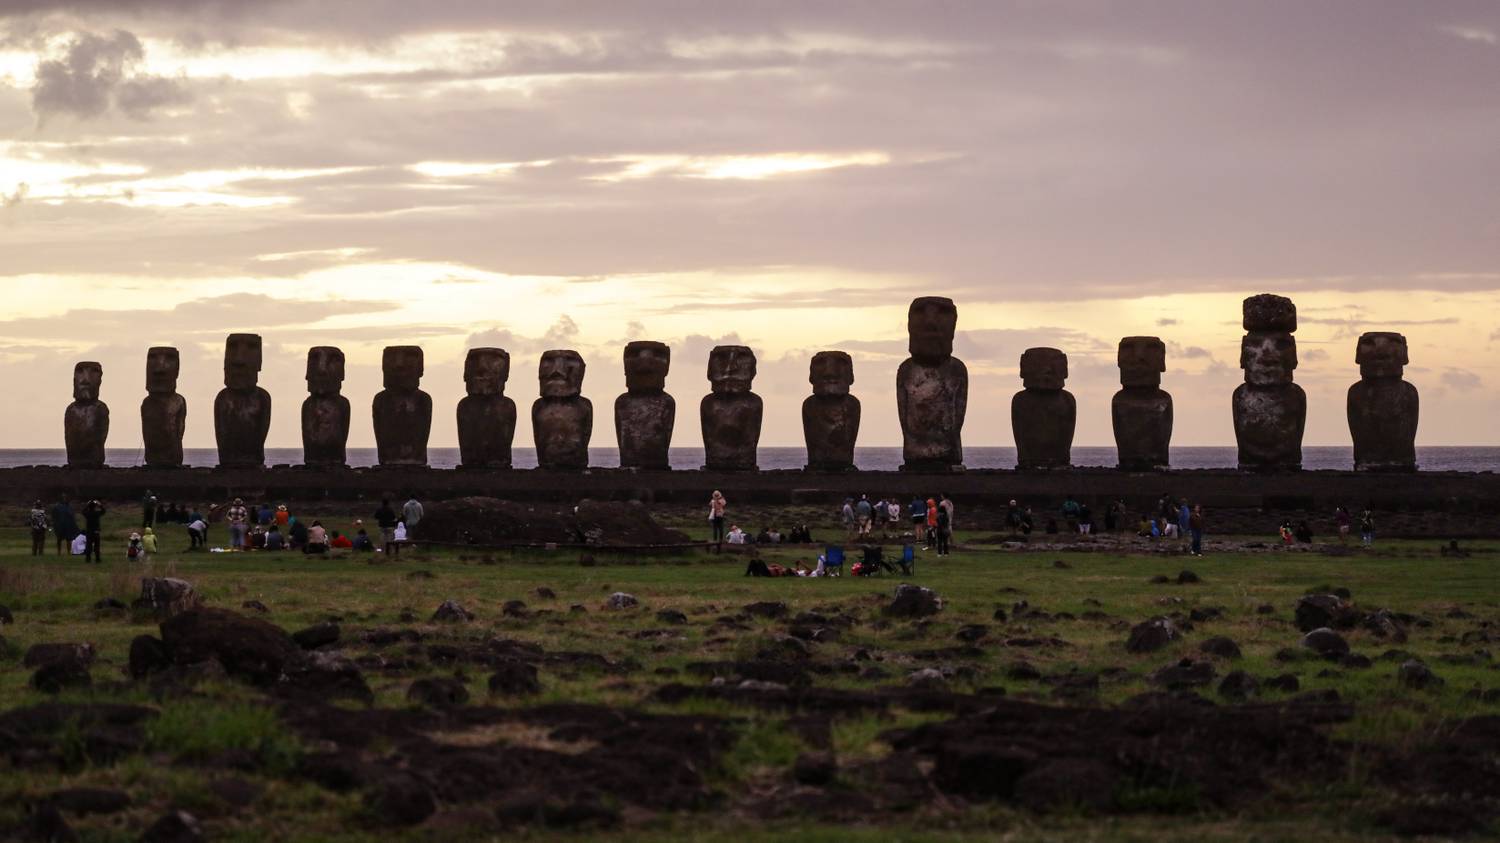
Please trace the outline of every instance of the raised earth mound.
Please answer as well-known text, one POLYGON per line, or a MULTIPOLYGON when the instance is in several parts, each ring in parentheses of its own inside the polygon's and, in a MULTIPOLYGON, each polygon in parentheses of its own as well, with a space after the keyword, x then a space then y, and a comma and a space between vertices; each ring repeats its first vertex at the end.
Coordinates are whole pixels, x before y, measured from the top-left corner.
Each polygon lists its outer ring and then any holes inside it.
POLYGON ((469 497, 429 505, 420 526, 420 538, 431 541, 484 545, 538 544, 552 543, 603 546, 642 546, 684 544, 691 540, 686 534, 660 526, 654 521, 647 507, 637 502, 584 501, 575 506, 542 502, 523 503, 484 497, 469 497))

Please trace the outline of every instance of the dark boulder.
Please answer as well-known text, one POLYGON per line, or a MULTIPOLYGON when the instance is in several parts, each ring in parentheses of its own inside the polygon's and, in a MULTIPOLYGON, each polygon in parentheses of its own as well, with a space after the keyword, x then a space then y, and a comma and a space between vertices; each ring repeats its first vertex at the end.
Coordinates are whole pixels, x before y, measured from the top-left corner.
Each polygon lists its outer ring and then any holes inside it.
POLYGON ((140 838, 141 843, 196 843, 205 839, 200 825, 195 817, 185 811, 177 810, 162 816, 151 825, 140 838))
POLYGON ((1281 674, 1266 680, 1263 687, 1289 693, 1294 693, 1300 690, 1300 682, 1297 676, 1290 674, 1281 674))
POLYGON ((489 677, 488 686, 491 695, 500 696, 509 696, 532 695, 540 692, 541 687, 535 666, 519 659, 505 659, 494 664, 494 673, 489 677))
POLYGON ((1119 780, 1118 774, 1108 765, 1093 759, 1063 758, 1045 762, 1021 776, 1015 783, 1015 797, 1020 804, 1033 811, 1042 812, 1061 809, 1102 812, 1112 807, 1119 780))
POLYGON ((91 677, 87 665, 81 662, 62 660, 43 664, 33 674, 30 681, 31 687, 42 693, 56 694, 68 688, 88 687, 91 683, 91 677))
POLYGON ((894 600, 884 610, 887 615, 898 617, 923 617, 938 614, 943 608, 943 599, 934 591, 924 587, 903 583, 896 588, 894 600))
POLYGON ((431 789, 416 777, 406 773, 393 773, 377 782, 365 794, 364 805, 367 812, 379 823, 399 827, 408 827, 422 822, 435 813, 437 806, 431 789))
POLYGON ((141 595, 133 603, 134 608, 148 612, 161 620, 201 607, 202 599, 189 581, 173 578, 144 578, 141 582, 141 595))
POLYGON ((445 600, 434 613, 431 620, 437 623, 462 623, 474 620, 474 615, 459 604, 452 600, 445 600))
POLYGON ((1365 615, 1361 625, 1375 637, 1388 640, 1394 643, 1405 643, 1408 638, 1406 625, 1388 610, 1382 609, 1365 615))
POLYGON ((408 688, 407 701, 436 708, 445 708, 462 705, 469 700, 469 692, 464 683, 456 679, 439 677, 418 680, 408 688))
POLYGON ((637 598, 629 593, 621 592, 614 592, 607 600, 605 604, 605 609, 620 610, 634 608, 640 605, 637 598))
POLYGON ((661 623, 672 625, 682 625, 688 623, 688 619, 685 613, 674 609, 666 609, 656 613, 656 619, 661 623))
POLYGON ((1307 632, 1301 642, 1302 646, 1326 658, 1331 658, 1335 659, 1348 653, 1350 648, 1346 640, 1336 632, 1327 628, 1318 628, 1307 632))
POLYGON ((373 704, 374 696, 357 665, 340 653, 331 651, 297 652, 286 661, 277 683, 278 690, 284 694, 306 699, 349 699, 368 705, 373 704))
POLYGON ((14 624, 14 618, 11 610, 6 606, 0 603, 0 626, 14 624))
POLYGON ((972 643, 983 639, 988 636, 990 630, 989 626, 981 624, 968 624, 959 628, 955 634, 955 638, 961 641, 972 643))
POLYGON ((1227 699, 1238 701, 1248 699, 1258 695, 1260 683, 1253 675, 1241 670, 1236 670, 1225 676, 1218 686, 1218 694, 1227 699))
POLYGON ((1236 642, 1226 636, 1215 636, 1200 642, 1199 650, 1204 653, 1232 660, 1241 658, 1242 654, 1240 649, 1236 642))
POLYGON ((1440 687, 1445 684, 1443 679, 1435 674, 1421 661, 1413 659, 1405 662, 1398 667, 1397 676, 1398 680, 1404 685, 1411 688, 1420 690, 1440 687))
POLYGON ((1295 608, 1295 623, 1300 631, 1307 632, 1320 628, 1347 629, 1355 625, 1359 619, 1359 615, 1345 599, 1333 594, 1310 594, 1299 599, 1295 608))
POLYGON ((832 754, 827 752, 810 752, 799 755, 795 760, 793 766, 793 777, 798 783, 811 786, 824 786, 832 782, 838 771, 838 766, 832 754))
POLYGON ((129 653, 129 676, 139 679, 168 668, 172 664, 170 655, 162 641, 151 635, 142 635, 134 638, 131 643, 129 653))
POLYGON ((114 814, 131 806, 132 800, 128 793, 112 789, 84 787, 76 787, 53 792, 41 800, 46 804, 68 813, 76 815, 103 814, 114 814))
POLYGON ((1178 575, 1176 579, 1177 584, 1181 585, 1201 583, 1201 578, 1194 572, 1190 570, 1183 570, 1178 575))
POLYGON ((337 643, 340 639, 341 631, 338 624, 330 622, 321 622, 292 634, 293 641, 304 650, 312 650, 337 643))
POLYGON ((201 608, 177 614, 160 624, 162 642, 173 663, 181 666, 216 659, 230 675, 263 686, 273 685, 281 676, 283 667, 299 649, 290 636, 279 627, 261 620, 247 617, 223 609, 201 608))
POLYGON ((1181 637, 1179 629, 1170 618, 1156 617, 1138 624, 1131 629, 1125 645, 1127 651, 1133 653, 1153 652, 1161 649, 1181 637))
POLYGON ((743 612, 748 615, 774 619, 784 617, 788 612, 788 607, 784 602, 776 601, 761 601, 748 604, 743 607, 743 612))
POLYGON ((86 668, 93 663, 95 655, 93 645, 86 643, 41 643, 30 646, 23 658, 23 666, 33 668, 56 664, 75 664, 86 668))
POLYGON ((507 617, 518 618, 525 618, 529 615, 527 604, 519 599, 506 601, 502 606, 502 615, 507 617))
POLYGON ((1171 690, 1204 686, 1210 684, 1217 674, 1211 662, 1204 661, 1195 661, 1191 659, 1183 659, 1178 662, 1155 671, 1150 676, 1151 682, 1171 690))
POLYGON ((270 610, 264 603, 258 600, 246 600, 241 605, 242 609, 250 610, 260 614, 268 614, 270 610))

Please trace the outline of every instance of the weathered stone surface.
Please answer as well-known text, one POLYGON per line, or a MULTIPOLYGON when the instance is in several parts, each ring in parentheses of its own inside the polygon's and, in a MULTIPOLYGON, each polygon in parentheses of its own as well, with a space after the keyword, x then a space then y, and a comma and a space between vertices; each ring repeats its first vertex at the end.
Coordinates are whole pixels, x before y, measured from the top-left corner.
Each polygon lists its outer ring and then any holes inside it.
POLYGON ((1149 678, 1151 682, 1169 689, 1179 689, 1203 686, 1209 684, 1217 675, 1213 663, 1206 661, 1196 661, 1185 658, 1176 663, 1162 668, 1150 674, 1149 678))
POLYGON ((102 468, 105 463, 105 445, 109 430, 109 408, 99 398, 102 381, 102 366, 96 362, 81 362, 75 365, 73 380, 73 402, 65 409, 64 428, 68 468, 102 468))
POLYGON ((530 695, 540 692, 541 688, 536 667, 528 662, 518 659, 504 659, 494 665, 495 671, 488 679, 488 688, 491 695, 504 696, 530 695))
POLYGON ((1227 699, 1238 701, 1258 696, 1260 683, 1253 675, 1241 670, 1237 670, 1230 673, 1223 679, 1218 687, 1218 693, 1227 699))
POLYGON ((341 631, 340 626, 336 623, 325 621, 313 625, 292 634, 293 641, 304 650, 311 650, 337 643, 340 639, 341 631))
POLYGON ((757 469, 757 450, 763 415, 762 398, 750 390, 756 371, 756 357, 748 346, 716 346, 710 354, 707 370, 712 392, 700 402, 700 416, 705 448, 705 469, 710 470, 748 471, 757 469))
POLYGON ((1160 388, 1161 375, 1165 370, 1165 345, 1158 337, 1124 337, 1119 343, 1117 358, 1122 388, 1112 398, 1112 419, 1120 469, 1136 471, 1164 470, 1170 463, 1170 444, 1173 427, 1173 396, 1160 388))
POLYGON ((809 379, 814 393, 803 401, 802 419, 808 456, 807 469, 817 471, 848 471, 854 469, 854 451, 861 421, 861 403, 849 393, 854 380, 851 357, 840 351, 820 351, 811 359, 809 379))
POLYGON ((306 379, 309 395, 304 401, 301 410, 301 425, 305 464, 314 467, 342 467, 347 465, 346 447, 350 428, 351 410, 349 400, 340 393, 345 376, 345 356, 341 349, 329 346, 309 348, 306 365, 306 379))
POLYGON ((1331 629, 1325 627, 1312 630, 1305 635, 1302 640, 1302 646, 1312 650, 1322 656, 1336 658, 1349 652, 1349 645, 1343 637, 1331 629))
POLYGON ((1070 467, 1071 448, 1076 424, 1076 402, 1072 394, 1063 388, 1068 372, 1066 354, 1054 348, 1028 348, 1020 357, 1020 372, 1025 388, 1013 397, 1011 407, 1012 426, 1017 448, 1017 468, 1022 469, 1052 469, 1070 467))
POLYGON ((372 411, 379 463, 383 466, 427 466, 427 450, 432 418, 432 401, 430 396, 419 388, 424 371, 424 354, 419 346, 393 346, 384 348, 382 362, 384 389, 373 398, 372 411))
POLYGON ((924 587, 903 583, 896 588, 894 599, 884 610, 887 615, 899 617, 924 617, 937 614, 943 610, 943 600, 934 590, 924 587))
POLYGON ((141 595, 134 603, 135 608, 146 610, 161 618, 167 618, 198 607, 201 603, 201 598, 189 581, 175 578, 143 578, 141 582, 141 595))
POLYGON ((1294 610, 1295 622, 1300 631, 1307 632, 1324 627, 1343 629, 1350 628, 1359 621, 1359 615, 1347 601, 1335 594, 1310 594, 1299 599, 1294 610))
POLYGON ((615 423, 621 467, 654 470, 670 469, 668 454, 675 424, 675 399, 664 390, 665 382, 670 366, 670 349, 666 344, 653 341, 632 341, 626 345, 623 354, 627 391, 618 396, 615 403, 615 423))
POLYGON ((180 369, 180 355, 175 347, 152 347, 147 351, 146 374, 147 397, 143 401, 140 408, 145 464, 154 468, 178 468, 184 466, 183 449, 187 410, 186 400, 176 391, 180 369))
POLYGON ((900 365, 897 375, 898 413, 903 434, 903 471, 948 471, 963 465, 962 430, 967 409, 968 373, 962 361, 952 356, 958 310, 951 299, 940 297, 919 297, 911 303, 908 314, 909 358, 900 365))
POLYGON ((1301 466, 1301 447, 1306 415, 1306 395, 1292 380, 1297 364, 1296 344, 1292 334, 1296 328, 1295 304, 1283 297, 1263 293, 1244 300, 1244 323, 1247 333, 1242 340, 1240 363, 1246 382, 1234 391, 1232 405, 1241 470, 1299 470, 1301 466))
POLYGON ((1357 344, 1356 361, 1360 368, 1361 380, 1350 386, 1347 396, 1347 417, 1353 441, 1355 471, 1411 472, 1416 470, 1415 438, 1419 419, 1419 397, 1416 387, 1402 379, 1405 364, 1409 363, 1407 341, 1401 334, 1390 332, 1368 332, 1361 336, 1357 344))
POLYGON ((1158 617, 1139 623, 1131 629, 1125 646, 1127 651, 1133 653, 1142 653, 1160 650, 1181 637, 1179 629, 1170 618, 1158 617))
POLYGON ((1425 689, 1439 687, 1446 683, 1443 679, 1435 674, 1421 661, 1413 659, 1401 664, 1397 672, 1397 678, 1402 684, 1415 689, 1425 689))
POLYGON ((272 401, 268 392, 258 386, 258 375, 262 366, 262 342, 259 334, 232 334, 227 338, 224 362, 224 388, 216 396, 214 408, 215 431, 220 467, 263 467, 265 443, 271 421, 272 401))
POLYGON ((512 467, 512 448, 517 418, 516 403, 503 393, 510 374, 510 356, 505 350, 498 348, 473 348, 466 355, 464 374, 467 395, 457 405, 457 422, 462 468, 482 468, 503 469, 512 467))
POLYGON ((1242 653, 1236 642, 1226 636, 1215 636, 1202 641, 1199 646, 1199 650, 1204 653, 1232 660, 1241 658, 1242 653))
POLYGON ((605 608, 609 609, 620 610, 638 607, 639 603, 638 599, 634 596, 628 593, 622 592, 615 592, 606 601, 605 608))
POLYGON ((436 708, 445 708, 462 705, 468 701, 470 696, 465 684, 457 679, 446 677, 437 677, 417 680, 408 689, 407 698, 409 702, 436 708))
POLYGON ((171 617, 160 625, 162 641, 174 664, 185 665, 216 659, 229 674, 259 685, 269 685, 277 681, 285 663, 300 650, 283 629, 261 620, 247 617, 222 609, 198 608, 171 617))
POLYGON ((532 421, 539 467, 545 469, 580 470, 588 467, 588 446, 591 436, 593 419, 591 402, 580 395, 586 367, 583 358, 574 350, 550 350, 543 353, 539 366, 540 396, 532 407, 532 421))
POLYGON ((475 618, 473 614, 455 601, 446 599, 438 608, 432 617, 432 622, 439 622, 458 623, 471 621, 475 618))
POLYGON ((23 657, 22 666, 32 668, 53 664, 78 664, 86 667, 92 664, 95 658, 95 651, 93 645, 86 643, 37 643, 28 648, 23 657))

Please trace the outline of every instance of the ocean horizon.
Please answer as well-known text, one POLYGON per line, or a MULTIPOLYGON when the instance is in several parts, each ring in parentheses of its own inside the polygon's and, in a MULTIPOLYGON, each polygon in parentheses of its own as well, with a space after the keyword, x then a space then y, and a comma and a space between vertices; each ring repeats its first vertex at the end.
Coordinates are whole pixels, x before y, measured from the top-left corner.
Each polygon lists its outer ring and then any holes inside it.
MULTIPOLYGON (((1419 446, 1417 450, 1419 469, 1429 471, 1483 472, 1500 470, 1500 446, 1419 446)), ((1171 448, 1172 468, 1188 470, 1236 468, 1237 451, 1234 446, 1188 446, 1171 448)), ((1307 446, 1302 449, 1304 470, 1351 470, 1353 466, 1352 446, 1307 446)), ((0 468, 31 466, 63 466, 66 460, 64 448, 40 449, 0 449, 0 468)), ((1017 463, 1014 446, 977 446, 965 448, 965 466, 972 469, 1013 469, 1017 463)), ((903 460, 901 447, 858 447, 855 452, 856 468, 871 471, 896 471, 903 460)), ((760 470, 802 469, 806 461, 806 451, 800 447, 762 447, 757 451, 760 470)), ((1075 467, 1114 467, 1117 463, 1116 449, 1111 446, 1077 446, 1071 450, 1075 467)), ((700 469, 704 461, 703 448, 673 448, 670 452, 671 467, 678 470, 700 469)), ((144 450, 111 448, 106 451, 107 465, 121 468, 138 467, 144 463, 144 450)), ((266 448, 266 465, 294 465, 302 463, 302 448, 266 448)), ((436 469, 455 468, 460 460, 459 448, 429 448, 429 465, 436 469)), ((187 448, 183 454, 189 467, 214 467, 218 462, 216 448, 187 448)), ((590 448, 590 467, 618 468, 618 451, 615 447, 590 448)), ((372 447, 347 449, 350 467, 370 467, 377 464, 377 451, 372 447)), ((519 469, 536 468, 535 448, 513 448, 513 466, 519 469)))

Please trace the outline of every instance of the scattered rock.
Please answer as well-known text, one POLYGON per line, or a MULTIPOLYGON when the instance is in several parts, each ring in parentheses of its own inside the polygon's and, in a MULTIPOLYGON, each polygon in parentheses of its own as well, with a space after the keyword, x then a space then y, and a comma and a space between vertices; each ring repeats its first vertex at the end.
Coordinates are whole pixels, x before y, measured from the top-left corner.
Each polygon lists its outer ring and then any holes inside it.
POLYGON ((1017 801, 1026 808, 1038 812, 1059 809, 1081 809, 1097 812, 1106 810, 1112 806, 1120 777, 1111 767, 1098 761, 1084 759, 1068 758, 1045 761, 1017 779, 1014 787, 1017 801))
POLYGON ((384 778, 366 793, 364 803, 366 810, 381 823, 401 827, 416 825, 431 816, 436 810, 436 802, 430 789, 412 774, 396 773, 384 778))
POLYGON ((27 650, 23 658, 23 666, 32 668, 61 663, 81 665, 86 668, 94 662, 95 653, 93 646, 85 643, 40 643, 32 646, 27 650))
POLYGON ((1398 667, 1397 678, 1405 686, 1419 690, 1440 687, 1445 684, 1443 679, 1432 672, 1425 664, 1418 660, 1413 659, 1405 662, 1398 667))
POLYGON ((1056 569, 1070 569, 1072 566, 1062 559, 1057 559, 1052 562, 1052 567, 1056 569))
POLYGON ((1201 583, 1200 577, 1194 572, 1190 570, 1183 570, 1178 575, 1176 581, 1178 585, 1193 584, 1201 583))
POLYGON ((209 785, 209 790, 226 804, 236 808, 246 808, 258 800, 264 791, 262 786, 242 778, 234 777, 215 778, 209 785))
POLYGON ((688 623, 688 619, 685 613, 674 609, 666 609, 656 613, 656 618, 658 622, 672 625, 682 625, 688 623))
POLYGON ((1259 682, 1253 675, 1241 670, 1236 670, 1225 676, 1218 686, 1219 695, 1228 699, 1237 701, 1249 699, 1257 695, 1259 691, 1259 682))
POLYGON ((936 592, 925 587, 902 583, 896 588, 894 601, 885 608, 885 614, 898 617, 923 617, 938 614, 943 608, 943 600, 936 592))
POLYGON ((1295 608, 1295 622, 1299 630, 1305 633, 1322 628, 1348 629, 1358 621, 1358 615, 1346 600, 1334 594, 1310 594, 1299 599, 1295 608))
POLYGON ((1408 638, 1406 626, 1388 610, 1382 609, 1365 615, 1361 626, 1377 638, 1387 639, 1395 643, 1405 643, 1408 638))
POLYGON ((341 631, 338 624, 330 622, 321 622, 292 634, 293 641, 304 650, 312 650, 337 643, 340 639, 341 631))
POLYGON ((1125 645, 1127 651, 1133 653, 1142 653, 1160 650, 1181 637, 1178 628, 1170 618, 1156 617, 1138 624, 1132 628, 1125 645))
POLYGON ((820 787, 831 783, 837 775, 838 769, 837 764, 832 754, 827 752, 810 752, 799 755, 795 760, 793 766, 793 778, 800 784, 820 787))
POLYGON ((258 600, 247 600, 242 603, 241 608, 254 611, 260 614, 268 614, 270 610, 264 603, 258 600))
POLYGON ((1276 610, 1275 606, 1271 604, 1260 604, 1255 610, 1257 614, 1266 615, 1274 614, 1276 610))
POLYGON ((527 604, 520 600, 509 600, 504 603, 502 607, 502 615, 515 618, 525 618, 529 615, 527 604))
POLYGON ((29 826, 29 839, 51 843, 77 843, 79 836, 68 824, 56 807, 44 803, 37 806, 33 812, 29 826))
POLYGON ((434 613, 431 620, 438 623, 461 623, 473 621, 474 615, 457 602, 450 599, 443 602, 434 613))
POLYGON ((1033 681, 1040 680, 1043 675, 1040 670, 1029 662, 1023 660, 1012 663, 1006 670, 1005 674, 1007 678, 1019 681, 1033 681))
POLYGON ((408 690, 407 701, 436 708, 446 708, 465 704, 469 699, 469 693, 465 684, 457 679, 440 677, 421 679, 412 683, 408 690))
POLYGON ((1242 653, 1236 642, 1226 636, 1215 636, 1202 641, 1199 646, 1199 650, 1205 653, 1232 660, 1241 658, 1242 653))
POLYGON ((782 618, 788 613, 788 607, 784 602, 776 601, 760 601, 745 605, 742 611, 748 615, 766 618, 782 618))
POLYGON ((13 614, 9 608, 2 604, 0 604, 0 626, 13 624, 14 620, 13 614))
POLYGON ((1198 607, 1189 611, 1189 619, 1194 622, 1205 622, 1219 619, 1223 617, 1224 611, 1221 607, 1198 607))
POLYGON ((924 668, 915 671, 908 675, 907 682, 908 687, 933 689, 945 687, 947 683, 947 678, 941 670, 934 668, 924 668))
POLYGON ((420 569, 408 572, 404 577, 409 580, 432 580, 436 578, 432 572, 420 569))
POLYGON ((1302 646, 1328 658, 1337 658, 1349 653, 1349 645, 1343 637, 1329 628, 1319 628, 1308 631, 1301 641, 1302 646))
POLYGON ((554 590, 545 586, 539 586, 533 589, 532 593, 534 597, 540 600, 554 600, 557 596, 554 590))
POLYGON ((1172 580, 1168 577, 1164 575, 1155 575, 1148 580, 1148 584, 1159 585, 1169 584, 1172 580))
POLYGON ((162 642, 173 663, 181 666, 216 659, 230 675, 263 686, 269 686, 280 678, 283 667, 299 649, 294 641, 279 627, 258 619, 246 617, 224 609, 202 608, 179 613, 160 624, 162 642))
POLYGON ((568 611, 573 614, 586 614, 588 610, 583 604, 571 604, 568 611))
POLYGON ((992 615, 992 620, 999 622, 1003 622, 1007 621, 1007 611, 1003 608, 996 608, 992 615))
POLYGON ((67 688, 86 687, 91 684, 91 677, 87 665, 81 662, 64 660, 46 663, 40 666, 33 674, 30 681, 31 687, 40 692, 50 694, 56 694, 67 688))
POLYGON ((53 792, 42 800, 46 804, 68 813, 78 815, 101 814, 114 814, 131 806, 132 800, 128 793, 112 789, 84 787, 76 787, 53 792))
POLYGON ((1212 663, 1184 658, 1177 663, 1161 668, 1150 675, 1150 680, 1155 684, 1171 689, 1198 687, 1209 684, 1217 675, 1212 663))
POLYGON ((1300 682, 1297 676, 1290 674, 1282 674, 1266 680, 1263 684, 1267 688, 1290 693, 1294 693, 1300 690, 1300 682))
POLYGON ((162 816, 149 827, 140 838, 141 843, 196 843, 204 839, 200 825, 194 816, 184 811, 178 810, 162 816))
POLYGON ((112 597, 106 597, 95 602, 92 607, 95 612, 105 613, 106 612, 122 612, 128 608, 124 602, 112 597))
POLYGON ((494 673, 489 677, 488 688, 491 695, 500 696, 509 696, 532 695, 540 692, 541 686, 537 677, 537 670, 534 665, 518 659, 507 659, 494 664, 494 673))
POLYGON ((980 624, 968 624, 959 628, 955 634, 955 638, 961 641, 972 643, 980 640, 988 636, 989 632, 989 626, 980 624))
POLYGON ((307 698, 323 700, 338 699, 349 699, 368 705, 373 704, 374 696, 357 665, 339 652, 320 650, 296 654, 287 660, 278 681, 278 688, 283 692, 307 698))
POLYGON ((141 596, 132 604, 136 609, 148 612, 161 619, 166 619, 197 608, 202 604, 201 598, 191 583, 185 580, 174 578, 144 578, 141 582, 141 596))
POLYGON ((1360 654, 1351 652, 1342 656, 1339 660, 1339 666, 1349 669, 1366 669, 1372 666, 1372 660, 1365 656, 1360 654))
POLYGON ((639 607, 639 601, 635 596, 625 592, 614 592, 607 600, 605 604, 605 609, 616 610, 623 610, 639 607))

